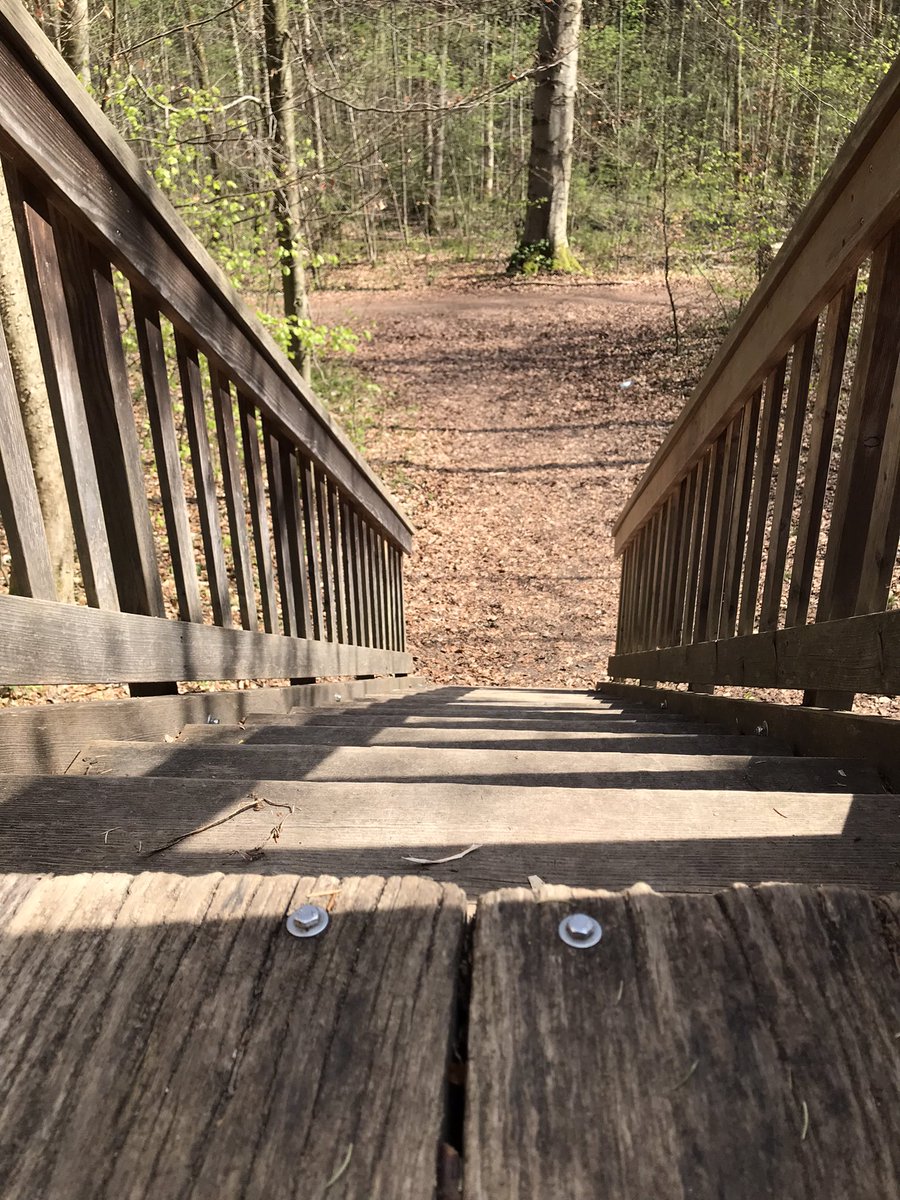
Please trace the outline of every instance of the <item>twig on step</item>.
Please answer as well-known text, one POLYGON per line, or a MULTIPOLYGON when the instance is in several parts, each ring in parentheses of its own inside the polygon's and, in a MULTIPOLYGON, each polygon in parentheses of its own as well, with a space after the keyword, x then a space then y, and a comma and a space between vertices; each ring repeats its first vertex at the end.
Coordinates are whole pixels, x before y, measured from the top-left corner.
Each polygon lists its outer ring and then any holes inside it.
POLYGON ((482 844, 472 844, 471 846, 457 853, 449 855, 445 857, 434 859, 428 859, 411 856, 403 856, 404 861, 408 861, 418 865, 429 866, 442 864, 461 859, 471 853, 483 847, 482 844))
POLYGON ((292 805, 276 803, 263 798, 257 798, 221 818, 190 830, 157 847, 147 851, 145 857, 151 856, 171 848, 189 838, 207 831, 232 820, 245 812, 253 810, 260 811, 264 806, 287 809, 291 814, 294 810, 292 805))

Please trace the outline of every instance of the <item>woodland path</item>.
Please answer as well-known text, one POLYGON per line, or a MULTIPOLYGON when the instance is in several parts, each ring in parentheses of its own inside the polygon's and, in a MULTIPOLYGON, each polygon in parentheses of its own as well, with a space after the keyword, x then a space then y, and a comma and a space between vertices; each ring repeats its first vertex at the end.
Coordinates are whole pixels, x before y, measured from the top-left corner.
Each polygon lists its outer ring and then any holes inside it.
POLYGON ((383 409, 366 435, 365 453, 405 507, 417 530, 413 560, 406 574, 409 641, 419 669, 437 683, 590 686, 603 675, 615 632, 618 572, 610 537, 613 521, 693 385, 707 351, 701 347, 674 356, 669 307, 662 285, 644 282, 602 286, 583 283, 511 284, 505 281, 453 281, 435 286, 317 293, 314 318, 370 329, 373 337, 355 356, 354 364, 383 389, 383 409))

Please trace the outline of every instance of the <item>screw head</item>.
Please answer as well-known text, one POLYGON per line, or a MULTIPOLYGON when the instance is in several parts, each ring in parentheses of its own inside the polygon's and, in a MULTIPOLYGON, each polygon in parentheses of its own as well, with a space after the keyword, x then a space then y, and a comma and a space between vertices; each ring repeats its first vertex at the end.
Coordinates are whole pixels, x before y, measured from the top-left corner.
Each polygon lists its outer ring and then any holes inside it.
POLYGON ((317 936, 326 928, 329 922, 329 916, 325 909, 313 904, 304 904, 287 917, 286 926, 289 933, 296 937, 304 938, 317 936))
POLYGON ((217 725, 220 723, 220 719, 211 715, 208 715, 206 724, 211 725, 217 725))
POLYGON ((602 927, 599 922, 587 914, 581 913, 576 913, 566 916, 559 924, 559 936, 568 945, 579 948, 588 948, 598 944, 602 937, 602 927))
POLYGON ((334 697, 335 702, 340 702, 342 699, 342 694, 340 693, 336 693, 335 692, 334 697))

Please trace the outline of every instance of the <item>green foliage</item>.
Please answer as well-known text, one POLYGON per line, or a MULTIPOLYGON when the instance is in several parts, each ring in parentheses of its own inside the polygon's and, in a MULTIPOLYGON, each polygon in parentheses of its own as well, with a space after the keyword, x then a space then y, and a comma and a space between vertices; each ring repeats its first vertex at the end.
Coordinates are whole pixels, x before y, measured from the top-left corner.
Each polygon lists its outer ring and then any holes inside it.
POLYGON ((534 276, 540 273, 552 271, 554 267, 552 251, 549 241, 544 238, 536 242, 527 244, 520 243, 509 258, 506 269, 508 275, 517 275, 534 276))

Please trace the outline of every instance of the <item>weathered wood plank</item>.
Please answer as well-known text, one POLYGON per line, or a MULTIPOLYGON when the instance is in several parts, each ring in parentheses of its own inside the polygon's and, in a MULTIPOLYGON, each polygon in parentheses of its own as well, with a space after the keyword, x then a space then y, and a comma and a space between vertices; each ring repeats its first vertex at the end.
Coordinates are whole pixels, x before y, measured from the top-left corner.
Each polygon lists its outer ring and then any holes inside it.
POLYGON ((56 600, 56 589, 43 520, 20 411, 16 386, 3 331, 0 327, 0 516, 4 525, 15 577, 22 594, 46 600, 56 600))
POLYGON ((794 704, 781 704, 671 689, 649 689, 617 682, 605 682, 602 686, 608 695, 631 705, 641 704, 656 716, 671 715, 717 723, 720 729, 751 734, 760 729, 791 746, 797 754, 850 755, 875 765, 893 791, 900 792, 900 741, 896 719, 865 714, 837 712, 794 704))
POLYGON ((558 887, 500 892, 481 898, 475 932, 465 1137, 466 1195, 473 1200, 546 1200, 564 1179, 566 1197, 632 1200, 636 1197, 755 1200, 764 1195, 819 1200, 892 1196, 900 1174, 900 1079, 896 1071, 896 997, 900 988, 898 898, 881 899, 854 892, 771 886, 734 889, 716 896, 660 896, 643 887, 618 895, 558 887), (577 911, 592 915, 603 927, 603 939, 591 949, 567 947, 557 933, 560 922, 577 911))
POLYGON ((296 506, 293 500, 293 478, 290 472, 285 470, 284 460, 289 453, 289 448, 270 425, 263 418, 262 425, 274 542, 283 631, 288 636, 297 636, 300 628, 299 621, 304 622, 303 631, 307 629, 305 610, 298 614, 295 601, 291 562, 291 547, 296 538, 296 531, 289 528, 287 503, 292 503, 292 514, 296 506))
MULTIPOLYGON (((64 296, 61 271, 54 230, 42 200, 29 194, 13 203, 43 365, 80 567, 89 604, 114 612, 119 603, 80 378, 70 320, 64 296)), ((10 194, 15 191, 10 177, 10 194)))
POLYGON ((241 437, 259 587, 264 632, 275 633, 278 622, 272 547, 266 504, 266 491, 263 477, 258 426, 255 408, 249 400, 239 394, 238 400, 241 437))
POLYGON ((737 625, 742 573, 747 533, 762 393, 761 389, 756 390, 743 410, 735 490, 726 553, 726 562, 719 636, 732 637, 737 625))
POLYGON ((344 571, 345 554, 344 549, 344 532, 342 526, 340 510, 340 495, 336 485, 328 481, 328 519, 330 534, 330 548, 336 607, 335 641, 353 643, 349 629, 346 581, 344 571))
POLYGON ((233 397, 228 380, 215 368, 210 369, 212 399, 229 528, 241 624, 243 628, 253 630, 258 629, 254 586, 243 488, 238 460, 233 397))
POLYGON ((140 354, 148 414, 180 615, 183 621, 202 622, 202 613, 193 542, 188 517, 165 353, 159 314, 136 289, 132 289, 132 304, 140 354))
POLYGON ((882 786, 877 772, 865 764, 848 759, 753 756, 749 754, 703 756, 645 752, 638 757, 628 753, 513 748, 501 750, 372 745, 325 748, 314 745, 277 746, 156 743, 99 740, 86 747, 69 768, 70 775, 193 778, 337 782, 370 781, 405 783, 466 782, 492 786, 579 788, 658 789, 669 791, 738 789, 787 792, 876 793, 882 786))
POLYGON ((775 629, 779 624, 789 537, 793 518, 793 506, 816 341, 817 323, 813 323, 801 336, 793 348, 788 393, 774 498, 759 625, 761 630, 775 629))
POLYGON ((7 1200, 95 1200, 124 1196, 322 1196, 341 1167, 338 1194, 414 1200, 434 1192, 437 1151, 443 1132, 445 1084, 466 898, 458 888, 421 879, 211 875, 192 878, 145 873, 41 880, 3 921, 0 937, 18 968, 0 1007, 0 1075, 7 1080, 0 1102, 0 1154, 7 1200), (288 935, 284 916, 306 901, 328 905, 331 923, 321 936, 304 941, 288 935))
POLYGON ((122 342, 117 301, 110 266, 90 251, 90 247, 62 217, 55 216, 55 233, 86 414, 120 605, 124 610, 151 616, 165 616, 165 605, 153 537, 127 367, 122 342))
POLYGON ((199 692, 149 698, 11 707, 0 710, 0 774, 52 774, 64 771, 84 745, 100 736, 155 740, 176 735, 185 723, 206 722, 209 717, 223 723, 247 720, 257 714, 271 720, 298 704, 318 707, 333 704, 338 693, 345 702, 405 681, 394 679, 373 679, 282 688, 267 687, 199 692))
POLYGON ((878 482, 882 450, 900 356, 900 230, 896 230, 873 253, 862 327, 844 433, 816 619, 821 622, 858 614, 860 594, 867 594, 881 570, 881 563, 864 560, 878 482))
POLYGON ((900 694, 900 612, 888 611, 805 626, 800 626, 678 648, 614 655, 609 659, 609 674, 615 678, 651 679, 681 682, 787 688, 833 689, 880 694, 900 694))
POLYGON ((753 633, 755 623, 766 521, 776 450, 786 371, 786 360, 782 359, 769 375, 766 381, 758 451, 755 459, 741 587, 741 595, 737 629, 741 635, 753 633))
POLYGON ((0 679, 7 684, 142 682, 182 680, 313 678, 329 675, 397 674, 411 672, 412 658, 404 654, 235 629, 224 629, 130 614, 118 614, 27 598, 1 595, 0 620, 5 635, 0 647, 0 679))
POLYGON ((404 856, 440 858, 479 843, 471 854, 423 873, 457 883, 471 893, 526 883, 530 874, 579 886, 626 887, 641 879, 662 890, 705 892, 740 882, 784 881, 855 886, 884 891, 897 886, 900 800, 893 796, 725 791, 679 792, 677 799, 660 790, 486 787, 470 783, 293 782, 208 779, 21 776, 0 780, 0 868, 67 873, 89 870, 247 871, 249 861, 260 874, 305 872, 407 874, 414 869, 404 856), (230 819, 147 857, 147 853, 222 817, 230 819), (259 797, 288 808, 254 805, 259 797), (277 843, 271 834, 284 816, 277 843))
POLYGON ((231 604, 213 468, 198 352, 188 340, 176 331, 175 343, 197 504, 214 624, 229 628, 232 623, 231 604))
POLYGON ((85 93, 41 31, 9 0, 3 0, 0 9, 0 141, 5 155, 31 175, 38 174, 68 218, 96 243, 132 282, 140 282, 180 330, 196 339, 197 347, 218 362, 247 393, 259 397, 264 411, 292 441, 303 446, 397 544, 409 551, 411 529, 392 498, 204 250, 95 103, 85 93), (20 61, 13 46, 25 56, 20 61))
POLYGON ((856 274, 837 295, 828 306, 817 393, 811 423, 809 448, 803 485, 803 493, 788 595, 786 625, 803 624, 807 619, 838 407, 843 380, 844 365, 853 310, 856 282, 856 274))

